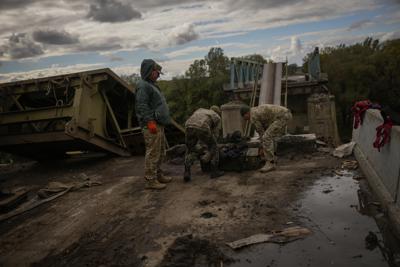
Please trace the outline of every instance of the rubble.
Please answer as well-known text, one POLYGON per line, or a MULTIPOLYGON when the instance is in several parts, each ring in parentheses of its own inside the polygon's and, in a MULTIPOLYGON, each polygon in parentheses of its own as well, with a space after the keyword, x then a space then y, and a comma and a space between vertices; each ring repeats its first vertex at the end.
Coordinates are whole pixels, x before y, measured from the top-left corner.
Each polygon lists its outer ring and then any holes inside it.
POLYGON ((333 156, 340 158, 346 157, 352 154, 353 153, 353 149, 355 145, 355 142, 352 141, 352 142, 347 143, 339 146, 332 152, 333 156))
POLYGON ((259 234, 253 235, 249 237, 235 241, 227 243, 227 245, 233 249, 237 249, 254 244, 268 242, 277 243, 281 244, 291 242, 305 237, 311 234, 311 232, 309 229, 297 226, 284 229, 280 231, 274 231, 270 234, 259 234))

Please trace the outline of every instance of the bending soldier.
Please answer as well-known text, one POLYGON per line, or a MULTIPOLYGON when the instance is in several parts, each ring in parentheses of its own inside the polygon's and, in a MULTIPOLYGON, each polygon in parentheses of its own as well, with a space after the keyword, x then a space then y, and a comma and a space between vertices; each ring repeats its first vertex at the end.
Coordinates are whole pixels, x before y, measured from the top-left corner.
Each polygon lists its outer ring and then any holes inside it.
POLYGON ((223 175, 224 173, 218 169, 219 157, 219 153, 217 145, 217 140, 221 127, 220 109, 216 106, 213 106, 209 109, 201 108, 195 111, 185 124, 186 139, 185 140, 187 148, 185 159, 185 164, 184 181, 187 182, 191 180, 191 167, 196 159, 201 157, 204 162, 210 162, 211 168, 210 178, 215 178, 223 175), (196 145, 200 142, 207 146, 207 151, 202 157, 200 153, 196 148, 196 145))
POLYGON ((266 162, 263 168, 260 169, 261 172, 268 172, 274 170, 276 165, 276 148, 273 140, 281 136, 285 133, 285 129, 288 123, 292 118, 290 110, 282 106, 269 104, 264 104, 259 106, 251 108, 251 110, 249 106, 242 106, 241 111, 240 109, 241 114, 245 120, 249 120, 254 126, 257 133, 259 134, 263 149, 264 155, 266 162))

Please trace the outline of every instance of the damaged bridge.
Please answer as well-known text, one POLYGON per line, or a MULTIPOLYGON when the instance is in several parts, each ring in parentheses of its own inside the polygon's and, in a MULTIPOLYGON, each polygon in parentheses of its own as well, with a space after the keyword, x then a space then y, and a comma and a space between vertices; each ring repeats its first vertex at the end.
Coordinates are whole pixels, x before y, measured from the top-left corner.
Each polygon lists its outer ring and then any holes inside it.
MULTIPOLYGON (((134 89, 109 69, 96 70, 23 81, 0 84, 0 149, 16 154, 33 158, 61 157, 72 151, 98 151, 110 153, 122 156, 128 156, 132 154, 139 154, 143 152, 143 139, 135 117, 134 102, 135 96, 134 89)), ((176 132, 176 127, 171 130, 176 132)))

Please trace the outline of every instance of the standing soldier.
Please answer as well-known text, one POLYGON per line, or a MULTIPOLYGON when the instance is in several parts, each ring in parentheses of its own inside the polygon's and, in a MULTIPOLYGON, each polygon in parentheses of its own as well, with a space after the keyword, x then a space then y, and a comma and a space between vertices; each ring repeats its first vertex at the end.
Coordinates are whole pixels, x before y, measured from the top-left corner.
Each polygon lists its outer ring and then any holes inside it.
POLYGON ((138 84, 136 92, 136 112, 137 118, 143 133, 145 144, 146 153, 145 154, 145 172, 146 188, 158 190, 166 188, 166 184, 171 181, 171 177, 165 177, 160 167, 165 154, 165 143, 164 126, 170 123, 170 116, 168 107, 164 96, 156 84, 156 82, 160 75, 162 67, 151 59, 144 59, 141 64, 141 79, 138 84))
POLYGON ((211 169, 210 178, 214 178, 224 175, 223 171, 218 170, 219 157, 219 153, 217 145, 217 141, 221 128, 221 118, 220 116, 221 112, 218 106, 213 106, 209 109, 199 108, 192 115, 185 123, 186 143, 187 149, 185 157, 185 164, 184 181, 188 183, 191 179, 191 167, 196 159, 197 159, 201 156, 202 161, 211 162, 211 169), (207 146, 207 151, 202 157, 196 147, 199 141, 207 146))
POLYGON ((245 120, 249 120, 254 126, 256 131, 260 137, 266 162, 263 168, 260 169, 260 172, 267 172, 271 171, 275 169, 276 160, 275 156, 276 148, 273 140, 281 136, 285 133, 285 129, 288 123, 292 118, 290 110, 282 106, 269 104, 264 104, 262 105, 251 108, 251 110, 249 106, 242 106, 241 111, 240 109, 241 114, 245 120))

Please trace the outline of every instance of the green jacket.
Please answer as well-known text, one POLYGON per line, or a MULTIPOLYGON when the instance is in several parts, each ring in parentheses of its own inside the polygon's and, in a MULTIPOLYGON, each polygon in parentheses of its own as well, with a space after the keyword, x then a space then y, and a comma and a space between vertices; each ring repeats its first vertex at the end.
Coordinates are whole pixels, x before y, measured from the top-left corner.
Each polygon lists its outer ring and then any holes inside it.
POLYGON ((139 124, 142 128, 146 126, 148 121, 153 120, 159 124, 164 126, 170 123, 171 120, 169 110, 164 96, 157 85, 149 79, 149 77, 155 64, 156 64, 154 60, 149 59, 145 59, 142 63, 141 68, 141 79, 138 83, 136 91, 136 97, 135 106, 136 114, 139 124))

